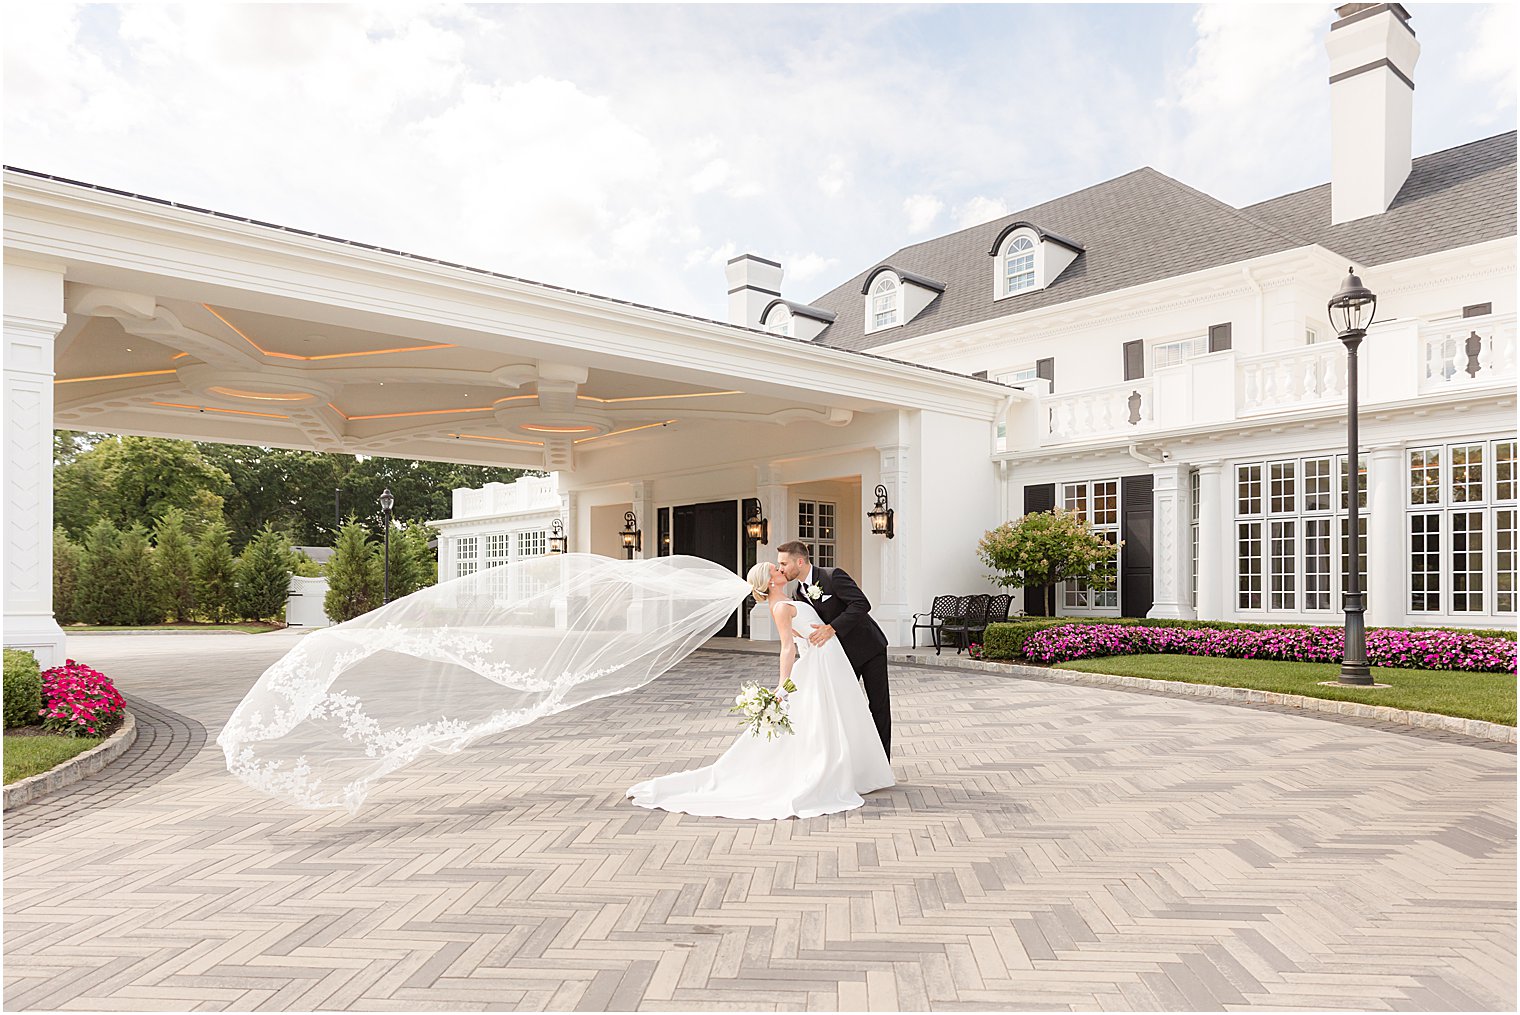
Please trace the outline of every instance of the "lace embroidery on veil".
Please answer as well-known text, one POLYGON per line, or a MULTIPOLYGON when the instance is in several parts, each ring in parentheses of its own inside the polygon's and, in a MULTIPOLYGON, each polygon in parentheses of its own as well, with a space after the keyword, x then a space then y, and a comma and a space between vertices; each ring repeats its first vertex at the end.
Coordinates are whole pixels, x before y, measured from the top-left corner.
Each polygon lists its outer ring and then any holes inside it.
POLYGON ((414 760, 426 750, 453 753, 478 740, 598 698, 623 693, 656 678, 702 644, 751 592, 747 581, 711 562, 683 555, 630 562, 583 554, 564 554, 505 564, 430 587, 340 625, 312 632, 265 672, 239 705, 218 737, 229 771, 248 785, 304 808, 341 807, 356 813, 374 781, 414 760))

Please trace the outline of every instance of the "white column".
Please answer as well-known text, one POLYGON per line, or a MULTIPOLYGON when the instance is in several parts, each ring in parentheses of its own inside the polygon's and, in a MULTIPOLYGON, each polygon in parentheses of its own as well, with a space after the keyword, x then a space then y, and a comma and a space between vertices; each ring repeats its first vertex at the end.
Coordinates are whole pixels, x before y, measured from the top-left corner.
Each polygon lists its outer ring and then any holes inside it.
POLYGON ((1206 620, 1224 620, 1227 590, 1233 569, 1228 550, 1230 544, 1222 462, 1197 464, 1200 479, 1199 502, 1199 537, 1196 618, 1206 620))
POLYGON ((894 510, 895 537, 891 539, 872 533, 868 513, 875 505, 874 485, 862 484, 861 524, 864 554, 874 542, 880 555, 880 602, 873 601, 873 614, 892 645, 908 645, 911 620, 908 559, 910 539, 920 538, 922 520, 905 510, 910 503, 910 447, 898 444, 879 447, 879 483, 886 488, 889 506, 894 510))
MULTIPOLYGON (((760 503, 762 516, 768 521, 768 543, 757 548, 757 561, 774 561, 777 546, 793 539, 795 524, 791 509, 789 489, 783 481, 780 467, 772 463, 756 467, 756 496, 760 503)), ((767 641, 778 640, 768 606, 756 603, 750 610, 750 640, 767 641)))
POLYGON ((563 534, 566 538, 566 552, 589 552, 589 545, 582 546, 579 540, 577 520, 578 498, 575 492, 565 492, 560 498, 559 518, 564 528, 563 534))
POLYGON ((54 411, 54 339, 65 323, 62 271, 6 263, 4 267, 4 451, 5 531, 4 646, 32 650, 43 668, 61 664, 65 658, 65 638, 52 613, 52 535, 53 523, 52 430, 54 411))
POLYGON ((1195 619, 1196 614, 1191 601, 1190 575, 1191 565, 1191 511, 1189 481, 1190 468, 1187 464, 1169 463, 1152 467, 1154 507, 1153 522, 1153 605, 1147 616, 1156 618, 1195 619))
POLYGON ((1404 554, 1405 515, 1403 489, 1405 449, 1402 445, 1374 447, 1368 451, 1369 484, 1367 512, 1368 544, 1366 606, 1365 622, 1367 626, 1398 626, 1402 623, 1409 584, 1409 566, 1404 554))
POLYGON ((650 483, 641 481, 632 484, 632 507, 637 519, 637 527, 642 532, 641 541, 642 549, 635 552, 634 557, 638 559, 653 558, 659 556, 658 537, 658 519, 654 508, 653 493, 650 483))

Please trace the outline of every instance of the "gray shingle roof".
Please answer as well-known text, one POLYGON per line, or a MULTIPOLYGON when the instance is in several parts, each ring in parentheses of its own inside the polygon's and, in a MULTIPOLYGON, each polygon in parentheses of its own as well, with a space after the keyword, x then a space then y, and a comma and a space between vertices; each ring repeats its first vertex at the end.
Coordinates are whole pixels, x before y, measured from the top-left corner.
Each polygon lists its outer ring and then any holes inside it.
POLYGON ((1325 184, 1247 207, 1246 211, 1281 230, 1341 254, 1358 267, 1381 264, 1499 238, 1516 236, 1516 132, 1510 132, 1417 158, 1408 179, 1386 213, 1336 225, 1330 224, 1330 184, 1325 184))
POLYGON ((810 303, 838 317, 815 341, 826 346, 860 350, 1062 303, 1319 242, 1357 264, 1374 264, 1515 234, 1515 132, 1415 159, 1409 180, 1388 213, 1340 226, 1329 225, 1329 184, 1239 210, 1148 167, 987 223, 903 248, 810 303), (1068 238, 1085 248, 1049 288, 1001 300, 993 300, 994 259, 987 254, 994 239, 1010 224, 1021 220, 1068 238), (868 275, 882 264, 945 281, 946 289, 913 320, 902 327, 865 335, 861 286, 868 275))

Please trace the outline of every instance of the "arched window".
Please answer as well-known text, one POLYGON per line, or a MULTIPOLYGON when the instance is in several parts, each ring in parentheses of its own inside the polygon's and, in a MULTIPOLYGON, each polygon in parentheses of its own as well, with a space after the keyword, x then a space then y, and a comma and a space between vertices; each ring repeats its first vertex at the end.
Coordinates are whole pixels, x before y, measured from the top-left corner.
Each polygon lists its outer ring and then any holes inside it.
POLYGON ((876 330, 897 325, 900 320, 900 290, 896 279, 891 274, 883 274, 872 288, 869 311, 870 330, 876 330))
POLYGON ((1026 236, 1017 235, 1005 247, 1003 256, 1004 278, 1004 295, 1010 295, 1038 287, 1038 278, 1036 266, 1036 248, 1034 242, 1026 236))
POLYGON ((769 333, 793 337, 793 317, 791 312, 785 304, 780 304, 775 307, 767 317, 765 329, 769 333))

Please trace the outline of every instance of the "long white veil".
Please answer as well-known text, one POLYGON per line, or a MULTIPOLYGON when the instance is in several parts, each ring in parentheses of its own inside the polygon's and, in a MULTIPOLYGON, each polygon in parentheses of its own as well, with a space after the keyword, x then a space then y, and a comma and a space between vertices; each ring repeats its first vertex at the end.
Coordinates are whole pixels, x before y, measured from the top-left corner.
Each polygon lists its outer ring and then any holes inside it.
POLYGON ((302 807, 343 807, 356 812, 374 781, 427 751, 456 752, 479 739, 592 700, 637 688, 669 669, 709 638, 751 590, 748 582, 715 563, 685 555, 626 562, 588 554, 563 554, 500 565, 427 588, 349 621, 308 635, 263 674, 241 702, 218 737, 230 772, 249 785, 302 807))

